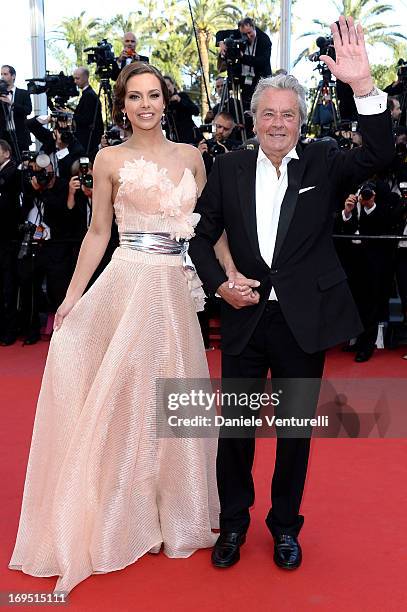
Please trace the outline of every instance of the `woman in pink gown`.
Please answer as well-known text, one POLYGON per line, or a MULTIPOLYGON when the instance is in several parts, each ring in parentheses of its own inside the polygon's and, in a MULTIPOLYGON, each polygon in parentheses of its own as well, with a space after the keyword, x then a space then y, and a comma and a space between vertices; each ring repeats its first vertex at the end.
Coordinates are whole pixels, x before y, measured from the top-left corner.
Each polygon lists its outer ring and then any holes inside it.
POLYGON ((115 120, 124 113, 125 123, 132 126, 133 136, 124 144, 99 151, 94 166, 94 206, 91 226, 83 243, 77 265, 66 298, 57 313, 36 414, 17 539, 9 567, 36 576, 59 576, 55 590, 68 592, 89 575, 122 569, 149 551, 157 553, 162 544, 168 557, 187 557, 200 548, 211 547, 217 537, 210 530, 217 525, 218 503, 215 478, 216 439, 159 439, 155 432, 156 378, 207 378, 208 370, 195 306, 200 293, 195 284, 195 302, 183 266, 183 255, 140 249, 140 234, 164 237, 171 242, 192 237, 198 215, 193 214, 196 199, 206 180, 201 155, 193 146, 171 143, 162 135, 161 120, 169 95, 159 71, 144 64, 131 64, 123 70, 116 85, 115 120), (115 252, 111 262, 88 292, 83 293, 104 252, 109 238, 114 207, 122 244, 115 252))

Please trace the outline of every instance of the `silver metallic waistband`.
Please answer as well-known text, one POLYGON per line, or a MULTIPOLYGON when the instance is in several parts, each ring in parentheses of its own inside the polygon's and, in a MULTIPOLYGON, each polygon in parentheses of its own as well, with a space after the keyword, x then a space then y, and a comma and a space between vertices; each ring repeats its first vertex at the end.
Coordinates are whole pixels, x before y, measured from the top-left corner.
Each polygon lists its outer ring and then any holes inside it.
POLYGON ((155 253, 171 255, 183 255, 187 252, 188 244, 186 240, 178 241, 171 238, 169 233, 139 232, 124 232, 120 234, 120 246, 148 253, 155 253))

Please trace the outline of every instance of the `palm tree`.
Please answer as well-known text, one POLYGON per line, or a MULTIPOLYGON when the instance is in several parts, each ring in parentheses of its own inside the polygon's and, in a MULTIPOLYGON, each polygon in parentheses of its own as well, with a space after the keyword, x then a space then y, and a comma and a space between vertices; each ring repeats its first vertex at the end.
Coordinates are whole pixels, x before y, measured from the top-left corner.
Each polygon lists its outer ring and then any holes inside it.
POLYGON ((277 33, 280 29, 280 0, 244 0, 241 3, 241 9, 245 16, 248 16, 253 18, 257 27, 271 35, 277 33))
POLYGON ((100 25, 100 20, 97 18, 85 18, 86 11, 82 11, 78 17, 64 18, 55 32, 58 35, 49 40, 62 40, 66 42, 68 48, 73 47, 76 57, 76 64, 79 66, 83 65, 84 61, 84 50, 85 48, 94 44, 94 37, 96 34, 96 28, 100 25))
MULTIPOLYGON (((335 15, 339 14, 353 17, 356 22, 360 22, 364 29, 366 44, 373 45, 377 43, 381 43, 395 50, 400 41, 407 40, 407 37, 397 31, 392 31, 391 28, 397 28, 398 24, 388 25, 381 21, 376 19, 382 15, 391 13, 394 9, 391 4, 382 4, 375 0, 331 0, 331 4, 335 7, 335 15)), ((322 32, 330 33, 330 23, 317 19, 313 19, 313 21, 320 29, 302 34, 299 38, 311 36, 320 36, 322 32)), ((316 49, 315 44, 306 48, 299 54, 294 63, 295 66, 303 57, 307 56, 316 49)))
MULTIPOLYGON (((209 83, 210 66, 209 53, 210 46, 214 46, 215 34, 218 30, 229 28, 233 28, 237 17, 241 15, 240 9, 224 0, 219 0, 216 2, 209 0, 194 0, 191 4, 195 24, 197 39, 197 43, 201 61, 200 95, 202 116, 205 116, 208 110, 208 104, 205 83, 209 83)), ((189 11, 185 9, 184 14, 185 19, 190 23, 191 19, 189 11)))

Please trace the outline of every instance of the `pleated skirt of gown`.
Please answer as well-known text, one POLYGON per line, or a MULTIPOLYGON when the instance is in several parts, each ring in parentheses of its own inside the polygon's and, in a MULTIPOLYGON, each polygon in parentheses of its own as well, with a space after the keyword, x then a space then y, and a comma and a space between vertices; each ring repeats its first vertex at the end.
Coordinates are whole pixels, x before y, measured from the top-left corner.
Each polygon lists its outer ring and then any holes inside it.
POLYGON ((168 557, 188 557, 197 549, 212 546, 216 538, 210 529, 217 526, 218 508, 215 469, 216 439, 158 439, 155 430, 156 378, 208 378, 208 371, 199 324, 179 257, 144 253, 118 248, 103 274, 74 307, 52 338, 37 407, 16 544, 9 567, 36 576, 59 576, 55 590, 68 592, 89 575, 122 569, 162 543, 168 557))

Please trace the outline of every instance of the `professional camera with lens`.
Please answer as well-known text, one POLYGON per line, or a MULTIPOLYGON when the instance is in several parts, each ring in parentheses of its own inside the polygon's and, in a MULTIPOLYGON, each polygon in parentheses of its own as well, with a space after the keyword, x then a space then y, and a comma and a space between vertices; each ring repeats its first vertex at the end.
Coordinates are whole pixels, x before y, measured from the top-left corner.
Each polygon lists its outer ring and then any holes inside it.
POLYGON ((51 110, 53 110, 57 107, 64 107, 70 98, 78 96, 78 90, 72 76, 67 76, 62 71, 57 75, 52 75, 47 72, 45 77, 42 79, 37 78, 27 79, 27 89, 29 94, 37 94, 46 93, 48 104, 51 110))
POLYGON ((32 179, 35 177, 38 184, 39 185, 44 188, 51 182, 55 175, 54 171, 50 171, 47 169, 51 163, 49 156, 41 152, 39 153, 28 151, 23 153, 23 157, 22 170, 23 180, 26 185, 30 184, 32 179))
POLYGON ((215 141, 211 142, 208 142, 208 152, 212 157, 216 157, 217 156, 225 153, 225 147, 220 144, 219 142, 215 141))
POLYGON ((112 126, 105 132, 105 136, 109 145, 110 146, 114 146, 122 143, 123 142, 122 135, 120 128, 116 126, 112 126))
POLYGON ((400 182, 399 185, 399 189, 401 197, 401 203, 405 206, 407 206, 407 182, 400 182))
POLYGON ((93 189, 93 176, 89 172, 89 157, 81 157, 79 161, 79 167, 78 176, 81 187, 82 185, 89 189, 93 189))
POLYGON ((95 73, 99 78, 108 79, 112 77, 112 66, 115 60, 112 44, 107 41, 107 39, 103 39, 94 47, 90 47, 83 50, 88 53, 87 64, 96 64, 96 68, 95 73))
POLYGON ((58 130, 62 142, 69 146, 73 140, 73 113, 58 110, 51 113, 51 126, 53 130, 58 130))
POLYGON ((367 182, 361 186, 359 193, 363 201, 367 201, 371 199, 374 196, 376 187, 374 183, 371 182, 367 182))
POLYGON ((31 253, 33 238, 37 228, 36 225, 28 221, 18 226, 18 230, 22 236, 22 240, 20 248, 17 256, 19 260, 23 259, 28 257, 31 253))
POLYGON ((315 40, 318 50, 310 55, 309 58, 310 61, 319 62, 321 55, 327 55, 335 60, 336 58, 334 45, 332 36, 320 36, 315 40))

